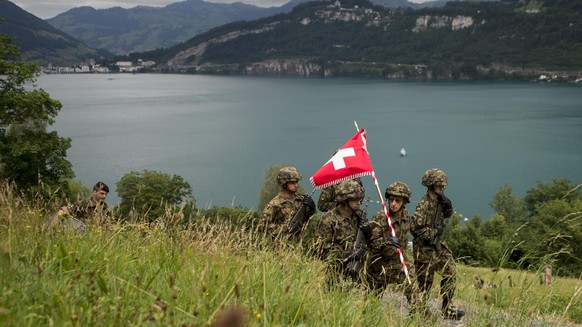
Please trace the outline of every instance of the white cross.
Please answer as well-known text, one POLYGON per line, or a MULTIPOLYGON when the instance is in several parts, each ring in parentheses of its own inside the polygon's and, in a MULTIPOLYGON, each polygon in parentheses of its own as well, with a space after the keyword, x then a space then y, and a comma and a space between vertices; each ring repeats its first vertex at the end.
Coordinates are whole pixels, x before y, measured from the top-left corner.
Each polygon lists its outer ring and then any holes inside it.
POLYGON ((327 163, 332 162, 334 167, 334 170, 337 170, 342 169, 346 167, 346 162, 345 164, 344 158, 348 157, 352 157, 356 156, 354 149, 355 148, 343 148, 345 149, 340 149, 327 163))

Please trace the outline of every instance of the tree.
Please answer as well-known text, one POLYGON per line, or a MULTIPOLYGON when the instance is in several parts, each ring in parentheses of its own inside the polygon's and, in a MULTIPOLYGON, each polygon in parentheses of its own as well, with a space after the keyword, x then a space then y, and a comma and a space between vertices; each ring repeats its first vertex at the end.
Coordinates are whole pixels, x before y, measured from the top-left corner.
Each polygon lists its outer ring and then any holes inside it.
MULTIPOLYGON (((264 177, 263 186, 260 191, 259 198, 259 202, 257 207, 259 212, 262 212, 272 198, 276 196, 281 190, 281 186, 277 184, 276 177, 278 172, 281 168, 292 165, 288 164, 274 164, 267 168, 263 174, 264 177)), ((297 191, 299 193, 305 193, 303 188, 300 185, 297 191)))
POLYGON ((191 210, 195 207, 195 200, 192 195, 192 187, 181 176, 175 175, 171 176, 165 173, 149 170, 145 170, 141 172, 132 171, 124 175, 116 184, 118 194, 121 200, 116 212, 121 216, 127 218, 133 215, 143 215, 149 222, 163 216, 167 209, 173 210, 178 208, 184 204, 186 209, 191 210))
POLYGON ((66 178, 74 177, 71 163, 66 160, 66 151, 71 145, 71 139, 59 137, 56 131, 48 132, 47 127, 53 124, 56 117, 62 106, 60 102, 50 98, 49 94, 35 85, 36 78, 39 74, 39 66, 34 63, 28 63, 20 61, 19 48, 11 44, 11 37, 0 33, 0 178, 12 182, 22 190, 32 189, 40 185, 53 189, 68 190, 66 178))
POLYGON ((480 229, 482 222, 480 217, 476 216, 472 217, 466 224, 460 224, 460 216, 455 214, 450 219, 450 226, 447 226, 445 230, 444 237, 448 246, 456 258, 466 263, 482 263, 484 256, 483 254, 484 240, 481 234, 481 229, 480 229))
POLYGON ((519 236, 521 245, 519 250, 521 255, 520 260, 523 267, 536 269, 550 262, 555 264, 556 272, 561 275, 578 276, 582 268, 582 263, 580 259, 582 255, 582 200, 578 199, 570 203, 562 199, 554 199, 537 205, 536 215, 531 217, 528 225, 524 227, 519 236))
POLYGON ((513 194, 512 185, 502 185, 499 189, 494 196, 489 205, 494 209, 496 213, 504 217, 507 222, 510 223, 519 222, 523 220, 525 214, 525 210, 524 201, 520 199, 515 195, 513 194))
POLYGON ((529 215, 532 216, 536 214, 537 206, 551 200, 564 198, 568 202, 570 202, 582 198, 582 194, 578 186, 572 185, 568 179, 557 179, 549 183, 545 184, 539 181, 535 182, 538 186, 527 191, 524 200, 529 215))

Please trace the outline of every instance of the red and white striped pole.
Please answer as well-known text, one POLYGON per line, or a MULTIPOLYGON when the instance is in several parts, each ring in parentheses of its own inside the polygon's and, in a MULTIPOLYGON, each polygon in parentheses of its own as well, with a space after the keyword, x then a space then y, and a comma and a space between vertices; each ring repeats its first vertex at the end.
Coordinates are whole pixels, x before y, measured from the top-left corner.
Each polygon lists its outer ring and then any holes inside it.
MULTIPOLYGON (((386 203, 382 194, 374 171, 372 171, 372 175, 374 183, 382 204, 382 208, 385 214, 386 220, 389 226, 390 231, 392 237, 396 237, 396 236, 386 204, 386 203)), ((402 265, 402 268, 409 283, 411 284, 411 282, 406 264, 402 252, 401 248, 397 247, 399 258, 402 265)), ((358 132, 359 130, 358 124, 355 120, 354 123, 358 132)), ((367 152, 367 147, 366 150, 367 152)))
MULTIPOLYGON (((396 237, 395 231, 391 222, 391 219, 389 213, 387 209, 386 203, 383 197, 380 189, 378 183, 376 176, 374 171, 372 171, 372 175, 376 189, 380 197, 383 211, 384 211, 387 222, 388 223, 391 234, 392 237, 396 237)), ((397 247, 397 249, 400 261, 402 265, 402 268, 409 283, 411 283, 409 276, 408 270, 402 252, 401 248, 397 247)))

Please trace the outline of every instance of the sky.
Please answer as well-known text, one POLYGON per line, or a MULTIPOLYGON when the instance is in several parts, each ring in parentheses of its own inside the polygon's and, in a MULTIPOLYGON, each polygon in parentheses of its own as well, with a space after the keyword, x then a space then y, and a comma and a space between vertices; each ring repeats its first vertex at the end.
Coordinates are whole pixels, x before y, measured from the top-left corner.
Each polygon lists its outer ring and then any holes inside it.
MULTIPOLYGON (((73 8, 85 6, 89 6, 98 9, 103 9, 115 7, 132 8, 140 5, 142 6, 163 7, 171 3, 178 2, 182 0, 78 0, 74 1, 68 0, 9 0, 18 6, 28 12, 42 19, 52 18, 73 8)), ((205 0, 209 2, 222 3, 241 2, 263 7, 281 6, 291 0, 205 0)), ((411 2, 419 3, 429 0, 407 0, 411 2)))

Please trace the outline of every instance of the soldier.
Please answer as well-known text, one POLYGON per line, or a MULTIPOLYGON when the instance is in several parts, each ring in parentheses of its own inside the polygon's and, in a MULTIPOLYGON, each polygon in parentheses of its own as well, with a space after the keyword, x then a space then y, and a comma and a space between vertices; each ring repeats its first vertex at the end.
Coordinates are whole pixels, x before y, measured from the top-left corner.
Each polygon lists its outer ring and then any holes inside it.
POLYGON ((281 186, 281 190, 267 205, 263 211, 261 219, 258 227, 261 232, 270 236, 273 240, 282 238, 291 239, 300 232, 303 226, 315 212, 315 204, 312 198, 308 195, 301 195, 297 193, 299 182, 302 177, 295 167, 288 166, 280 169, 276 177, 277 183, 281 186), (302 215, 294 229, 290 229, 291 222, 295 214, 302 210, 302 215))
POLYGON ((386 219, 385 213, 382 209, 376 213, 372 220, 362 227, 366 240, 368 252, 365 276, 371 289, 381 292, 390 284, 404 284, 404 293, 408 301, 411 314, 416 311, 417 297, 416 281, 414 279, 414 268, 406 257, 406 253, 408 241, 408 234, 410 230, 411 218, 409 213, 405 206, 410 203, 411 192, 406 183, 396 181, 386 189, 385 194, 389 207, 389 213, 396 237, 392 237, 389 225, 386 219), (409 272, 409 276, 413 284, 411 285, 407 282, 398 253, 397 248, 401 248, 409 272))
POLYGON ((94 185, 91 198, 79 201, 72 205, 61 208, 51 219, 50 224, 53 225, 58 225, 62 223, 68 226, 77 228, 80 231, 84 231, 87 223, 101 224, 107 221, 110 217, 109 205, 105 201, 109 192, 108 186, 104 183, 99 181, 94 185))
POLYGON ((445 319, 461 319, 465 314, 464 310, 454 307, 451 302, 454 296, 456 285, 456 269, 452 254, 442 238, 445 225, 444 220, 450 217, 453 213, 452 203, 444 194, 447 183, 447 177, 442 170, 435 168, 426 171, 422 178, 421 184, 427 188, 427 192, 419 202, 416 208, 411 228, 411 232, 413 236, 413 253, 417 276, 418 285, 421 294, 425 314, 429 314, 427 307, 429 292, 432 286, 435 272, 442 276, 440 291, 442 298, 442 314, 445 319))
MULTIPOLYGON (((317 208, 324 213, 332 210, 335 208, 336 204, 335 200, 336 196, 336 190, 340 184, 336 184, 327 187, 322 190, 318 199, 317 208)), ((367 214, 365 210, 359 209, 363 211, 359 213, 358 216, 359 217, 358 226, 363 226, 367 221, 367 214)), ((363 189, 363 184, 360 177, 354 179, 363 189)))
POLYGON ((334 277, 347 277, 351 275, 347 265, 354 260, 361 260, 365 254, 365 249, 354 250, 354 245, 358 228, 358 221, 362 212, 360 209, 360 205, 365 195, 364 189, 356 180, 350 180, 340 183, 336 189, 335 198, 336 205, 334 209, 326 213, 319 222, 315 231, 315 254, 323 260, 327 261, 334 277))

